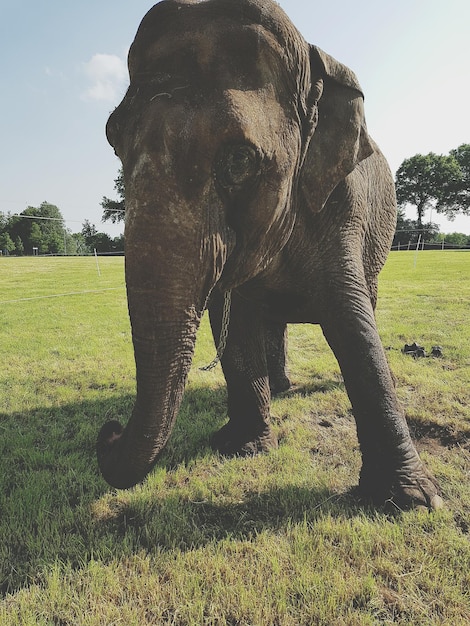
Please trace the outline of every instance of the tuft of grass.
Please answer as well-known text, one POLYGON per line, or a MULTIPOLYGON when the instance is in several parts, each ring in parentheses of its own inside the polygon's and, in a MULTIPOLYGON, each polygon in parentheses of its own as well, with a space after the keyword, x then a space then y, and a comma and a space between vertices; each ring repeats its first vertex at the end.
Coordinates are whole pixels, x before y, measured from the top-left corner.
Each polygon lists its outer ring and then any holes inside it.
POLYGON ((100 625, 124 624, 278 626, 409 624, 470 624, 470 445, 470 393, 469 389, 470 333, 468 318, 470 256, 464 252, 392 253, 381 276, 377 320, 397 382, 397 389, 424 460, 439 479, 448 508, 431 514, 414 511, 395 516, 357 503, 354 491, 360 466, 360 456, 350 407, 336 362, 317 326, 290 327, 290 371, 296 387, 273 401, 273 425, 280 439, 280 449, 259 457, 224 459, 209 448, 209 436, 226 421, 226 393, 220 367, 208 373, 197 369, 212 360, 214 349, 207 320, 203 320, 186 394, 173 434, 156 468, 142 485, 122 493, 108 488, 97 472, 93 445, 100 425, 110 417, 126 421, 133 407, 134 369, 121 258, 99 259, 99 272, 94 258, 0 259, 0 338, 2 349, 0 394, 0 623, 12 625, 100 625), (415 360, 401 352, 403 345, 415 341, 425 346, 441 345, 444 357, 415 360))

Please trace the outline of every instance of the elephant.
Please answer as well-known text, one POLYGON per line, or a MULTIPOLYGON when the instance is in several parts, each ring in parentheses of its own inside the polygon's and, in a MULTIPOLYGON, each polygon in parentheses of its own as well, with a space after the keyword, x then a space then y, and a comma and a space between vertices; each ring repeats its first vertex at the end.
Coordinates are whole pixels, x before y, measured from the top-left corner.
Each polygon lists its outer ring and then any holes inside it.
POLYGON ((309 44, 274 0, 163 0, 151 8, 140 24, 128 57, 130 81, 128 91, 106 124, 107 139, 122 162, 125 185, 125 273, 136 370, 136 399, 126 427, 114 420, 103 425, 96 441, 98 464, 104 479, 115 488, 127 489, 142 481, 154 466, 171 433, 181 403, 202 315, 208 309, 214 339, 227 334, 221 363, 227 387, 228 421, 213 437, 213 446, 223 454, 240 455, 267 451, 279 445, 270 423, 270 371, 277 387, 290 386, 285 370, 285 332, 287 324, 319 324, 338 362, 355 419, 362 460, 358 493, 378 505, 391 500, 400 508, 423 507, 429 510, 443 506, 437 481, 423 463, 414 446, 376 326, 377 277, 388 255, 396 223, 395 186, 387 162, 366 128, 362 91, 354 72, 314 45, 309 44), (231 297, 229 314, 222 324, 227 296, 231 297))

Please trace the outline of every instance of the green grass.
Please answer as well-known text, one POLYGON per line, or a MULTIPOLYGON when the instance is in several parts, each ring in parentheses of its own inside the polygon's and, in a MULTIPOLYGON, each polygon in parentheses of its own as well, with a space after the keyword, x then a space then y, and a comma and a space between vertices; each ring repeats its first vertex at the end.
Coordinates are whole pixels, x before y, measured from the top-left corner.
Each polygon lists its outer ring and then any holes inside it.
POLYGON ((352 489, 357 482, 360 460, 353 419, 336 363, 317 327, 290 328, 290 368, 296 389, 273 401, 273 423, 281 443, 278 451, 248 459, 224 459, 209 450, 209 437, 225 420, 225 389, 220 367, 206 374, 197 368, 213 359, 214 350, 206 318, 199 333, 194 363, 179 419, 164 455, 144 484, 126 492, 111 491, 97 473, 94 446, 99 426, 109 418, 127 419, 133 403, 134 369, 121 258, 100 258, 100 275, 94 258, 0 258, 0 590, 0 625, 141 625, 282 626, 402 624, 413 626, 470 624, 470 388, 470 254, 459 252, 392 253, 381 276, 377 316, 381 334, 421 456, 439 479, 448 508, 431 514, 414 511, 395 516, 356 503, 352 489), (427 347, 442 345, 444 358, 415 360, 400 353, 404 344, 415 341, 427 347))

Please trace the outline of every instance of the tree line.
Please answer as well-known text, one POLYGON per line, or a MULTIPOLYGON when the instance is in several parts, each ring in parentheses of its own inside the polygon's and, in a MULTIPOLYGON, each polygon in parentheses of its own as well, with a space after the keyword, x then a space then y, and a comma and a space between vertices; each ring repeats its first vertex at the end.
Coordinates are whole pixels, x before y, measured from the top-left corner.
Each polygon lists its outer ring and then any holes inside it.
MULTIPOLYGON (((459 214, 470 215, 470 144, 463 144, 446 155, 428 154, 424 155, 418 154, 403 161, 396 174, 395 183, 398 206, 397 228, 392 246, 404 248, 419 241, 434 243, 444 243, 462 247, 470 246, 470 235, 460 233, 440 234, 438 225, 424 222, 425 211, 431 209, 440 214, 445 214, 450 221, 459 214), (405 209, 414 206, 417 216, 416 220, 406 218, 405 209)), ((28 207, 20 215, 0 214, 0 251, 4 254, 29 255, 34 254, 87 254, 96 251, 102 253, 123 252, 125 239, 122 235, 113 239, 85 219, 80 232, 74 233, 67 229, 60 211, 57 206, 44 202, 38 207, 28 207)), ((102 198, 101 205, 103 211, 102 222, 120 223, 125 220, 125 188, 122 167, 113 183, 118 199, 102 198)))
POLYGON ((0 212, 0 254, 7 255, 83 255, 91 253, 95 250, 100 253, 115 253, 124 251, 124 242, 123 235, 113 238, 103 232, 98 232, 95 226, 87 220, 83 223, 81 232, 73 233, 67 228, 59 207, 44 201, 38 208, 30 206, 19 214, 13 215, 0 212))

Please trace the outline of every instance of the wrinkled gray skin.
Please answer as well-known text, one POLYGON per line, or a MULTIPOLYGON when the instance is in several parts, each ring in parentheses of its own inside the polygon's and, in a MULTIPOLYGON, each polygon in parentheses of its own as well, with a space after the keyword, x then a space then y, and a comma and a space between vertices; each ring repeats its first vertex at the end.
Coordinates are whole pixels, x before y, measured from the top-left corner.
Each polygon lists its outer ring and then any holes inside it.
POLYGON ((308 45, 277 4, 269 0, 165 0, 151 9, 142 22, 129 54, 130 88, 108 121, 107 136, 123 164, 126 193, 126 278, 136 364, 137 393, 133 414, 124 430, 116 421, 102 427, 96 448, 103 477, 116 488, 128 488, 145 479, 170 435, 181 401, 201 317, 208 305, 215 340, 219 338, 224 291, 233 290, 228 342, 222 361, 228 392, 228 422, 214 437, 214 446, 223 453, 242 454, 268 450, 278 444, 270 427, 270 385, 281 390, 290 384, 284 373, 284 335, 286 323, 318 323, 337 358, 354 411, 363 462, 359 487, 377 503, 392 498, 398 506, 422 505, 434 509, 442 503, 434 480, 424 468, 412 443, 373 318, 377 292, 377 277, 389 250, 396 219, 394 184, 385 159, 367 132, 363 109, 363 96, 355 74, 319 49, 308 45))

